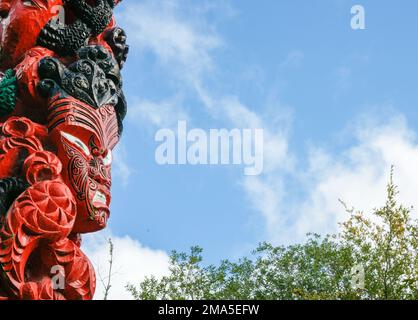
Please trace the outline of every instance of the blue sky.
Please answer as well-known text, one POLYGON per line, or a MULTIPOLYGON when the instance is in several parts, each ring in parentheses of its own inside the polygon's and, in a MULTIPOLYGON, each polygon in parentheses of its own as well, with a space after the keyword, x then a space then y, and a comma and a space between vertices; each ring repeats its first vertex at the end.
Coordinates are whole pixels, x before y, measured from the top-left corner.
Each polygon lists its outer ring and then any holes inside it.
MULTIPOLYGON (((306 232, 334 232, 345 216, 339 197, 363 211, 382 204, 391 164, 395 165, 395 181, 399 184, 402 200, 407 205, 417 204, 418 176, 418 144, 416 138, 418 118, 418 43, 416 39, 418 2, 411 0, 396 1, 388 0, 263 0, 257 1, 125 0, 116 10, 119 25, 126 29, 131 47, 129 59, 123 71, 125 88, 129 109, 122 141, 115 153, 112 215, 107 232, 87 241, 89 251, 98 264, 107 257, 103 237, 110 234, 120 249, 121 277, 116 280, 122 288, 125 280, 140 279, 146 274, 164 274, 167 263, 167 252, 173 249, 184 251, 195 244, 204 247, 206 262, 215 263, 224 257, 233 259, 250 253, 260 241, 268 240, 276 244, 302 241, 306 232), (153 157, 157 146, 153 136, 160 128, 175 128, 178 120, 187 120, 190 128, 263 128, 265 132, 264 173, 257 177, 245 177, 242 166, 159 166, 153 157), (350 28, 351 9, 354 4, 364 5, 366 15, 366 30, 354 30, 350 28)), ((126 297, 120 289, 115 289, 114 298, 126 297)))

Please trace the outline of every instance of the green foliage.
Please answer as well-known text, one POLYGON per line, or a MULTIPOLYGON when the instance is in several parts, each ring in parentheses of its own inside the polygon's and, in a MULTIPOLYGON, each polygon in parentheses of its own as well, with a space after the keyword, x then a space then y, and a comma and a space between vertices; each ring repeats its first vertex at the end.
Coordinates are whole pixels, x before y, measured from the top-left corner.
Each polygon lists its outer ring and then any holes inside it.
POLYGON ((417 299, 418 268, 417 241, 417 222, 410 218, 410 209, 397 204, 396 199, 397 191, 391 176, 387 189, 387 202, 382 208, 374 210, 369 217, 362 213, 346 207, 349 217, 347 221, 341 224, 340 234, 322 237, 316 234, 309 234, 306 243, 286 246, 274 246, 268 243, 261 244, 253 253, 253 259, 244 258, 236 262, 222 261, 219 266, 202 266, 202 248, 192 247, 190 254, 174 252, 171 254, 170 271, 168 275, 159 279, 152 277, 147 278, 137 287, 130 285, 126 286, 135 299, 143 300, 224 299, 230 300, 241 299, 247 300, 260 299, 272 300, 281 299, 310 299, 417 299), (353 286, 353 267, 359 265, 364 269, 364 286, 353 286))
POLYGON ((355 213, 352 209, 348 210, 351 215, 349 220, 342 224, 342 237, 344 245, 353 249, 353 257, 356 262, 362 264, 365 269, 365 288, 360 297, 367 299, 418 299, 418 257, 417 253, 418 243, 418 237, 417 221, 412 221, 410 217, 411 209, 397 204, 396 199, 398 192, 393 182, 393 172, 387 187, 387 199, 384 207, 374 210, 373 215, 368 220, 362 212, 355 213))

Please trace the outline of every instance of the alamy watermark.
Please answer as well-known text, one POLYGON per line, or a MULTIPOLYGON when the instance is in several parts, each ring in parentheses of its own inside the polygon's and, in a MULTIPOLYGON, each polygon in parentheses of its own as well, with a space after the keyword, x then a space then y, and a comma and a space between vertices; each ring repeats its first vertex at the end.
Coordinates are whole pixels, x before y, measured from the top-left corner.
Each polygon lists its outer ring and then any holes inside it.
POLYGON ((356 291, 365 289, 365 273, 364 266, 361 264, 356 264, 351 270, 351 285, 352 289, 356 290, 356 291))
POLYGON ((248 176, 255 176, 259 175, 263 172, 264 162, 264 133, 263 129, 211 129, 207 131, 197 128, 188 130, 186 121, 178 121, 177 131, 167 128, 158 130, 155 136, 155 141, 160 143, 156 149, 155 154, 155 161, 160 165, 245 165, 244 174, 248 176))
POLYGON ((354 30, 365 30, 366 28, 366 14, 364 6, 360 5, 353 5, 351 9, 352 18, 351 19, 351 28, 354 30))
POLYGON ((55 265, 53 266, 52 266, 50 271, 51 277, 51 281, 53 290, 64 290, 65 288, 65 271, 63 266, 59 265, 55 265))

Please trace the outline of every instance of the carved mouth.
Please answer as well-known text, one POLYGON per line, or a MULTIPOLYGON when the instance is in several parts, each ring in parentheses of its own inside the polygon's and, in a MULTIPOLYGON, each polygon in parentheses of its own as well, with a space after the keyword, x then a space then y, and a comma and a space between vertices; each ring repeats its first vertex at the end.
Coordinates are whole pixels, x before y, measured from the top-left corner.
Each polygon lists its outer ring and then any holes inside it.
POLYGON ((105 194, 104 194, 100 191, 96 191, 96 192, 93 198, 93 204, 96 208, 97 207, 96 204, 101 205, 107 205, 107 198, 105 194))
POLYGON ((110 190, 106 187, 101 185, 100 184, 96 190, 91 190, 93 191, 90 196, 91 202, 94 208, 99 210, 104 209, 108 209, 110 204, 110 190))
POLYGON ((109 207, 110 203, 110 195, 109 191, 105 190, 105 188, 101 188, 100 190, 95 191, 93 198, 91 201, 92 209, 91 207, 90 219, 96 222, 99 228, 104 228, 106 225, 110 215, 110 211, 109 207))

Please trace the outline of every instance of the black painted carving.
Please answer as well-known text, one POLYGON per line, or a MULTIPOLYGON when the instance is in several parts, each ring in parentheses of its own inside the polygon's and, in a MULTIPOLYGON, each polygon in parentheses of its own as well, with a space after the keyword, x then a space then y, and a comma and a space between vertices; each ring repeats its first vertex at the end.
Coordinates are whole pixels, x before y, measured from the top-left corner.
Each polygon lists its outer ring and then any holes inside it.
POLYGON ((113 0, 96 0, 96 5, 94 6, 89 5, 85 0, 67 0, 66 3, 70 5, 74 10, 79 18, 92 30, 92 35, 96 36, 97 35, 103 32, 110 22, 112 18, 113 14, 113 10, 114 4, 113 0))
POLYGON ((127 102, 123 92, 120 88, 117 93, 118 99, 118 101, 116 105, 115 104, 115 109, 117 117, 118 123, 118 131, 119 135, 121 135, 123 130, 123 121, 127 113, 127 102))
POLYGON ((52 20, 42 29, 38 39, 38 45, 42 46, 51 50, 62 56, 70 56, 75 54, 86 42, 90 35, 91 31, 86 24, 79 20, 76 20, 73 24, 69 25, 58 24, 56 21, 52 20))
POLYGON ((96 0, 96 6, 91 6, 84 0, 66 0, 64 4, 66 11, 70 8, 74 12, 76 20, 70 24, 62 24, 57 22, 55 18, 50 20, 42 30, 38 38, 37 44, 53 51, 62 56, 70 56, 75 54, 81 47, 85 45, 90 36, 95 36, 103 32, 110 22, 112 18, 114 5, 113 0, 96 0))
POLYGON ((17 177, 10 177, 12 178, 0 179, 0 215, 6 215, 7 212, 14 200, 28 188, 28 183, 22 179, 17 177))
POLYGON ((104 38, 111 48, 113 52, 115 57, 119 64, 119 67, 122 68, 127 59, 127 56, 129 52, 129 47, 126 43, 127 36, 123 29, 119 27, 115 27, 105 33, 104 38))
POLYGON ((121 84, 119 68, 115 58, 103 48, 99 46, 88 46, 79 51, 79 59, 67 67, 57 59, 48 57, 41 60, 39 67, 39 74, 41 81, 38 88, 43 96, 51 96, 59 93, 64 96, 69 95, 94 107, 98 108, 104 105, 111 105, 116 106, 118 102, 118 96, 121 84))
POLYGON ((77 54, 78 59, 82 59, 94 61, 103 71, 108 79, 112 80, 117 87, 121 88, 122 85, 121 76, 119 65, 113 56, 103 47, 96 45, 98 46, 87 46, 80 49, 77 54))
POLYGON ((109 52, 101 46, 89 46, 83 48, 78 51, 78 55, 79 59, 85 59, 93 61, 102 69, 105 74, 106 79, 109 79, 115 84, 117 101, 115 104, 115 109, 117 114, 118 120, 119 134, 122 134, 123 126, 122 122, 126 116, 127 110, 127 102, 124 95, 122 88, 122 80, 119 65, 109 52))

